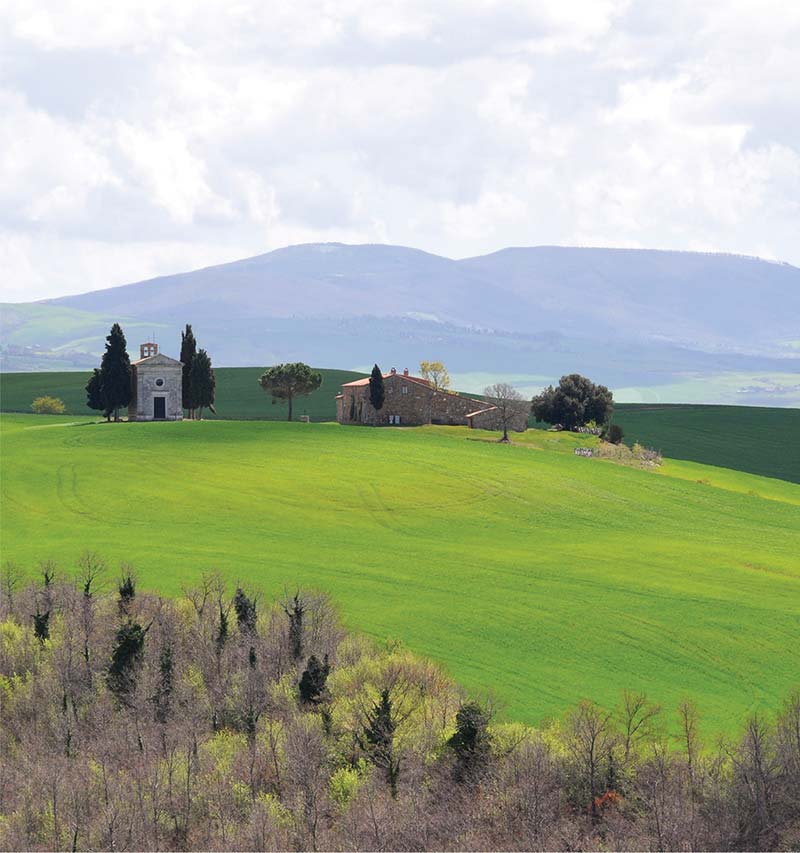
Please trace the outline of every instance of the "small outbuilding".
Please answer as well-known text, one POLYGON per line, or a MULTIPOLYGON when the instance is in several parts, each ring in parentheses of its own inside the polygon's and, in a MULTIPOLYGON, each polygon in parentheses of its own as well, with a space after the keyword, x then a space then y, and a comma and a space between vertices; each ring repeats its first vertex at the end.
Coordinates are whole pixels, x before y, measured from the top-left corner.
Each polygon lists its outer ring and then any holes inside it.
POLYGON ((182 393, 183 363, 159 353, 157 343, 148 342, 140 345, 140 359, 131 363, 131 376, 132 388, 131 398, 128 408, 128 417, 130 421, 183 420, 182 393))

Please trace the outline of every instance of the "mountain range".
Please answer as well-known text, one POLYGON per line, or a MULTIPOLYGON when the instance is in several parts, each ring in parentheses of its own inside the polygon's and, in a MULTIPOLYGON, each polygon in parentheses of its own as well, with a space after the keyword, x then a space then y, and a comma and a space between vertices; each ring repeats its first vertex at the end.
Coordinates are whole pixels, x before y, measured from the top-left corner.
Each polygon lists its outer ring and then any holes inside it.
POLYGON ((402 246, 329 244, 295 245, 239 261, 44 302, 3 306, 3 370, 87 366, 96 363, 109 322, 121 321, 132 348, 154 332, 167 353, 177 355, 180 328, 189 321, 218 366, 263 365, 289 360, 346 368, 413 366, 422 358, 439 358, 467 385, 505 376, 533 388, 576 370, 642 399, 703 398, 702 383, 710 387, 703 400, 795 404, 800 398, 800 268, 744 256, 649 250, 553 247, 509 248, 484 256, 454 260, 402 246))

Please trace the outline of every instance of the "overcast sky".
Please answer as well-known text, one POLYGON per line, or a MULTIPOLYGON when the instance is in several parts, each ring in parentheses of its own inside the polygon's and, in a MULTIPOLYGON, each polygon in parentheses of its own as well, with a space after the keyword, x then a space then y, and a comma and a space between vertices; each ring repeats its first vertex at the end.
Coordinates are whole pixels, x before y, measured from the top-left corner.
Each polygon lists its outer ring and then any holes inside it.
POLYGON ((0 299, 20 301, 90 290, 232 260, 302 241, 390 242, 459 258, 512 245, 597 245, 735 252, 800 263, 800 3, 793 0, 370 0, 0 0, 0 299))

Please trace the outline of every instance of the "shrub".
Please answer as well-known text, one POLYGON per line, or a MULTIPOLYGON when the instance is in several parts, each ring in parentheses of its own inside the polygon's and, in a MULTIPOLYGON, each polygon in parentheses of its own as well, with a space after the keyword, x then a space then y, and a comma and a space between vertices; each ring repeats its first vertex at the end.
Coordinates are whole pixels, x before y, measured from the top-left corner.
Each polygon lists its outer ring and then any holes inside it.
POLYGON ((611 424, 608 428, 606 434, 606 440, 611 443, 617 445, 621 443, 624 436, 624 432, 621 426, 617 424, 611 424))
POLYGON ((32 411, 37 414, 63 414, 65 411, 65 405, 61 399, 50 396, 42 396, 34 399, 31 405, 32 411))

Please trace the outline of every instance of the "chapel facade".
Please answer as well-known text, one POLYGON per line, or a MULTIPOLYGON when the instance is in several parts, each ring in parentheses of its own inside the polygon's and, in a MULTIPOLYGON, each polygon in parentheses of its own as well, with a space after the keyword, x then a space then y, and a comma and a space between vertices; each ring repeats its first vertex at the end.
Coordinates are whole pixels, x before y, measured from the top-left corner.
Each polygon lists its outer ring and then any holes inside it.
POLYGON ((183 363, 158 352, 158 344, 151 342, 140 344, 140 358, 131 363, 131 398, 128 408, 128 421, 139 421, 169 420, 174 421, 183 419, 182 393, 183 363))

